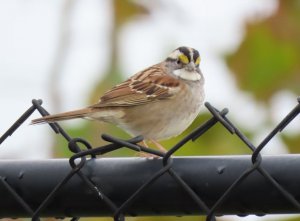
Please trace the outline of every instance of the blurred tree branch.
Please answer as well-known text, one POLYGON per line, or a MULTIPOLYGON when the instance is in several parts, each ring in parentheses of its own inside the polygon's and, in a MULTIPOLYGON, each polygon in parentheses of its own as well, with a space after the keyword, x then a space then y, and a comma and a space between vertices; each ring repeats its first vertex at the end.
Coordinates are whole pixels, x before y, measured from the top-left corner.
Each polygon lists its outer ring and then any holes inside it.
POLYGON ((61 13, 61 17, 58 28, 58 41, 52 65, 50 69, 50 73, 49 86, 50 97, 52 104, 54 112, 59 112, 61 109, 61 96, 59 84, 62 74, 62 70, 64 66, 68 52, 70 41, 70 23, 72 11, 73 6, 75 1, 73 0, 65 0, 63 6, 61 13))
MULTIPOLYGON (((50 76, 48 84, 49 88, 48 89, 50 97, 50 101, 53 107, 52 111, 57 113, 61 111, 61 99, 60 80, 63 73, 63 69, 67 56, 70 43, 70 25, 72 9, 75 1, 73 0, 65 0, 61 12, 61 18, 58 25, 58 37, 57 44, 52 65, 49 70, 50 72, 49 76, 50 76)), ((58 146, 59 141, 56 139, 52 139, 52 147, 58 146)), ((58 154, 53 154, 56 155, 58 154)))

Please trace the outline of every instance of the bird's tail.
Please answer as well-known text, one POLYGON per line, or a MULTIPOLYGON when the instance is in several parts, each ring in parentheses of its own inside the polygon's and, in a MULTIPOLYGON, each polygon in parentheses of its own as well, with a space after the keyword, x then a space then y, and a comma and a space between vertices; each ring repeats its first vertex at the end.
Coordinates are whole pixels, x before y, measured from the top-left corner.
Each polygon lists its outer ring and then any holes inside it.
POLYGON ((38 124, 49 123, 53 123, 59 121, 68 120, 77 118, 81 118, 88 117, 88 116, 92 111, 92 109, 90 108, 86 108, 82 109, 73 111, 66 112, 52 115, 48 115, 40 118, 35 119, 31 121, 31 124, 38 124))

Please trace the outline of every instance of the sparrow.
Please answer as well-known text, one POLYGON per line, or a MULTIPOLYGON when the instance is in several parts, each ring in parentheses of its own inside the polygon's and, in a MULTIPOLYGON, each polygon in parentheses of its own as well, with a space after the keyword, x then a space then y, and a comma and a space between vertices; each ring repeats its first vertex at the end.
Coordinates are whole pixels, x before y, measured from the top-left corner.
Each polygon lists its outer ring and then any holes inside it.
POLYGON ((121 128, 131 135, 134 136, 142 135, 146 141, 151 141, 161 150, 165 149, 157 142, 181 134, 193 121, 197 116, 204 101, 204 77, 199 67, 201 59, 198 51, 192 48, 183 46, 176 49, 163 61, 147 68, 137 73, 125 81, 115 86, 106 92, 104 94, 97 103, 82 109, 46 116, 32 120, 32 124, 50 123, 78 118, 97 120, 114 124, 121 128))

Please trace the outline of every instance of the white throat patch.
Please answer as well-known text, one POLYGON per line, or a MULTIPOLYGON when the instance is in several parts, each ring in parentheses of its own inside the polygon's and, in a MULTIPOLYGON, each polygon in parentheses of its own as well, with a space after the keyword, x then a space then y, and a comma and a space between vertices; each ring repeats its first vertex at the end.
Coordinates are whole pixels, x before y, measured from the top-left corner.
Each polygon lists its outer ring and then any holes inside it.
POLYGON ((173 71, 173 74, 183 79, 193 81, 197 81, 201 79, 201 75, 195 71, 193 72, 188 71, 183 68, 182 69, 178 69, 173 71))

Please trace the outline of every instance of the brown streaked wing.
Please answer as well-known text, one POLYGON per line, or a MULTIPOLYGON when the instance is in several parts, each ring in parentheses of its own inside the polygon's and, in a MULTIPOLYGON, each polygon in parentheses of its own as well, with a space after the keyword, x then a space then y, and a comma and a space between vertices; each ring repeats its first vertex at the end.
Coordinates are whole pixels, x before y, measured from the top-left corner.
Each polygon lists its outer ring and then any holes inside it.
POLYGON ((175 89, 179 88, 180 82, 176 79, 164 73, 160 66, 156 65, 149 68, 144 71, 140 72, 124 82, 114 87, 108 91, 101 97, 99 103, 98 103, 90 107, 129 106, 133 106, 148 103, 157 100, 167 99, 171 97, 176 94, 177 90, 175 89))

